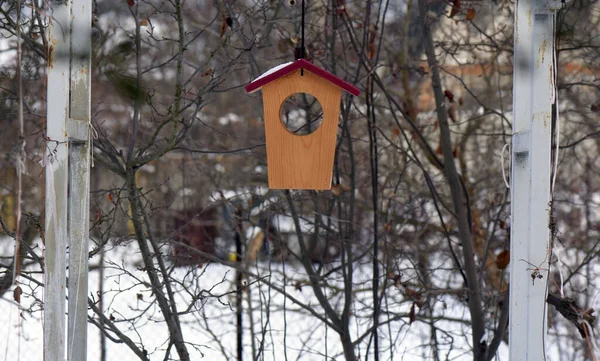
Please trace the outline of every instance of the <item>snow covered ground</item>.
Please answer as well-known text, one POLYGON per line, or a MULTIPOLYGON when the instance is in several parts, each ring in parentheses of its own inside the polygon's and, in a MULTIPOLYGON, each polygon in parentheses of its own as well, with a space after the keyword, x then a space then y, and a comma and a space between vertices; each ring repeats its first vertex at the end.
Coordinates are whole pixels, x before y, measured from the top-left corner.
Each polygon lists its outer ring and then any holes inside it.
MULTIPOLYGON (((251 313, 247 312, 249 304, 247 296, 244 302, 244 326, 245 360, 252 360, 252 350, 263 349, 257 360, 343 360, 342 350, 338 335, 321 321, 266 284, 250 279, 251 313), (248 330, 252 318, 254 338, 248 330)), ((235 301, 234 284, 235 271, 227 266, 212 264, 199 268, 175 268, 172 273, 179 311, 189 311, 181 317, 183 332, 192 361, 204 357, 211 360, 235 359, 236 349, 235 301), (194 296, 202 295, 195 302, 191 302, 194 296)), ((140 257, 136 242, 124 242, 107 250, 104 280, 104 314, 111 318, 123 333, 148 352, 150 360, 164 360, 167 345, 168 332, 159 308, 155 303, 148 284, 146 274, 141 268, 140 257)), ((36 298, 41 299, 44 291, 32 281, 22 278, 23 288, 22 307, 28 309, 33 305, 34 313, 21 312, 7 292, 0 301, 0 354, 6 360, 42 360, 42 327, 40 305, 36 298)), ((386 324, 387 314, 381 316, 383 324, 380 329, 382 360, 416 360, 431 359, 431 330, 424 318, 409 325, 407 316, 386 324)), ((433 302, 434 316, 446 318, 450 321, 438 321, 437 326, 446 331, 437 333, 437 340, 443 357, 452 360, 471 360, 468 312, 463 302, 458 302, 454 296, 437 296, 433 302), (451 319, 466 320, 458 322, 451 319)), ((297 264, 267 263, 252 267, 250 271, 270 282, 283 287, 288 294, 321 314, 322 310, 312 292, 302 267, 297 264)), ((357 265, 355 273, 351 328, 354 340, 371 326, 370 264, 357 265)), ((389 316, 408 314, 412 303, 407 301, 402 290, 392 285, 384 301, 384 308, 392 312, 389 316)), ((117 361, 137 358, 127 346, 107 340, 107 361, 117 361)), ((96 326, 88 324, 88 361, 100 360, 100 335, 96 326)), ((328 296, 337 310, 342 308, 341 281, 332 280, 328 296)), ((89 295, 96 300, 100 287, 99 270, 92 270, 90 274, 89 295)), ((369 340, 368 336, 358 344, 357 353, 364 360, 369 340)), ((4 255, 12 254, 10 242, 1 241, 0 246, 4 255)), ((500 348, 499 360, 507 360, 507 347, 500 348)), ((98 256, 90 261, 91 266, 98 264, 98 256)), ((178 359, 173 348, 170 359, 178 359)), ((42 282, 42 275, 38 274, 35 279, 42 282)))

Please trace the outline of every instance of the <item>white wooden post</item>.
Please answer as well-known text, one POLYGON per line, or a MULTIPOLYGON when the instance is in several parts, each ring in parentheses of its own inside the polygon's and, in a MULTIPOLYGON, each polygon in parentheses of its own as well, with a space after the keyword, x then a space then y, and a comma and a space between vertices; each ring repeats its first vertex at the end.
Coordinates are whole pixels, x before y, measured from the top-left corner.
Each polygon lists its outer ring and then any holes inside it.
POLYGON ((544 360, 544 340, 547 332, 546 321, 546 308, 549 228, 550 194, 552 108, 554 85, 553 61, 553 30, 554 14, 550 0, 517 0, 515 13, 514 56, 512 165, 511 188, 511 251, 509 344, 511 361, 534 361, 544 360))
POLYGON ((73 0, 72 12, 71 93, 70 116, 68 123, 67 130, 70 143, 69 160, 69 218, 69 280, 67 361, 87 361, 87 325, 88 265, 90 165, 91 77, 91 33, 92 5, 91 0, 73 0))
POLYGON ((47 145, 45 162, 46 166, 45 225, 45 245, 44 332, 44 361, 65 361, 65 318, 67 227, 68 167, 68 152, 67 121, 69 106, 70 18, 70 1, 52 0, 50 4, 48 42, 51 46, 48 52, 47 89, 47 145))
POLYGON ((87 321, 89 210, 90 124, 91 66, 91 0, 58 0, 51 2, 51 15, 49 25, 49 43, 53 45, 49 50, 48 69, 47 142, 46 177, 45 260, 44 361, 57 361, 70 360, 87 361, 87 321), (69 245, 69 265, 68 340, 65 348, 65 324, 66 268, 67 240, 69 245))

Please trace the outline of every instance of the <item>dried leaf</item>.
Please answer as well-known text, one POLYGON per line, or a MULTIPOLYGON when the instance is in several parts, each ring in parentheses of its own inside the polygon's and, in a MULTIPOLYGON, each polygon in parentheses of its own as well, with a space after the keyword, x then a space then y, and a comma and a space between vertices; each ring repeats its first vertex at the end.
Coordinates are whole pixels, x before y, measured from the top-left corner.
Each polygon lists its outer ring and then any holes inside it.
POLYGON ((443 151, 441 145, 438 145, 438 146, 435 151, 436 154, 441 155, 443 154, 443 151))
POLYGON ((338 197, 339 196, 343 193, 343 189, 341 185, 340 184, 336 184, 331 187, 331 192, 334 196, 338 197))
POLYGON ((107 198, 109 202, 114 203, 114 201, 113 197, 112 192, 110 192, 107 194, 107 198))
POLYGON ((393 133, 393 138, 397 138, 400 134, 400 129, 398 127, 394 127, 392 131, 393 133))
POLYGON ((143 300, 143 294, 139 293, 136 294, 137 300, 143 300))
POLYGON ((97 222, 98 221, 103 217, 103 213, 101 209, 99 208, 97 208, 96 211, 95 221, 97 222))
POLYGON ((375 56, 376 52, 376 48, 374 43, 369 43, 368 48, 368 57, 369 59, 373 59, 375 56))
POLYGON ((410 310, 409 315, 409 325, 412 324, 415 320, 415 304, 413 301, 413 303, 410 310))
POLYGON ((336 0, 335 13, 339 16, 343 15, 345 12, 345 0, 336 0))
POLYGON ((418 301, 422 299, 422 294, 408 287, 405 287, 405 290, 407 297, 413 300, 418 301))
POLYGON ((459 105, 459 106, 463 106, 464 102, 462 97, 459 97, 458 101, 459 105))
POLYGON ((133 7, 135 5, 135 1, 133 0, 127 0, 128 5, 129 7, 133 7))
POLYGON ((334 185, 333 185, 331 189, 331 193, 336 197, 341 195, 342 193, 347 192, 351 190, 351 187, 348 185, 336 184, 334 185))
POLYGON ((228 17, 225 18, 225 21, 228 27, 229 26, 231 28, 233 24, 233 22, 232 18, 228 16, 228 17))
POLYGON ((115 321, 116 319, 112 313, 109 315, 110 322, 111 321, 115 321))
POLYGON ((206 72, 203 73, 199 76, 202 77, 209 76, 213 74, 213 72, 212 68, 208 68, 206 72))
POLYGON ((148 26, 149 22, 148 19, 142 19, 139 24, 141 25, 139 26, 148 26))
POLYGON ((296 290, 301 292, 302 290, 302 286, 300 282, 301 281, 296 281, 294 285, 294 287, 296 290))
POLYGON ((453 17, 461 10, 461 5, 460 0, 453 0, 452 7, 451 11, 449 16, 452 18, 453 17))
POLYGON ((496 257, 495 263, 498 268, 498 269, 502 270, 506 269, 510 261, 510 251, 508 250, 502 250, 496 257))
POLYGON ((221 26, 220 35, 220 37, 223 37, 228 28, 228 27, 227 23, 226 18, 223 18, 221 26))
POLYGON ((387 277, 389 281, 390 280, 393 281, 394 285, 397 287, 399 287, 402 275, 403 274, 399 273, 390 272, 387 277))
POLYGON ((470 21, 474 19, 476 14, 476 12, 474 8, 469 8, 468 10, 467 8, 466 19, 470 21))
POLYGON ((369 39, 368 50, 368 57, 369 59, 373 59, 375 57, 376 53, 376 47, 375 42, 377 26, 373 25, 374 26, 370 27, 369 33, 370 33, 369 39))
POLYGON ((19 285, 14 289, 13 293, 13 297, 14 301, 15 301, 20 304, 21 298, 22 290, 19 285))
POLYGON ((389 234, 390 232, 391 234, 392 227, 391 222, 387 222, 384 226, 385 231, 389 234))
POLYGON ((444 90, 444 96, 451 102, 449 103, 453 103, 454 101, 454 94, 449 90, 444 90))

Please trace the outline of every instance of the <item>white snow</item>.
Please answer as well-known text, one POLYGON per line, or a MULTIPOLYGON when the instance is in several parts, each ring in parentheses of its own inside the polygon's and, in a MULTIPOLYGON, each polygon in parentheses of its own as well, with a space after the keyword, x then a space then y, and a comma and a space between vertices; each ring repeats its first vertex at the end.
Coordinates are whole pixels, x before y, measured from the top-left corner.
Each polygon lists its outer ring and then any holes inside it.
POLYGON ((226 125, 232 123, 237 123, 243 120, 242 119, 239 115, 238 115, 234 113, 228 113, 228 114, 219 118, 218 121, 220 125, 226 125))
POLYGON ((270 69, 258 77, 252 82, 254 82, 275 72, 293 63, 294 62, 286 62, 288 63, 281 64, 270 69))
MULTIPOLYGON (((260 360, 281 360, 286 352, 289 360, 343 360, 341 345, 337 334, 288 298, 255 279, 259 277, 283 288, 293 297, 322 315, 323 311, 313 293, 306 273, 300 265, 293 262, 284 264, 273 262, 249 266, 251 299, 255 346, 265 344, 260 360)), ((189 308, 189 312, 181 317, 182 330, 192 359, 223 360, 235 358, 236 347, 235 300, 235 270, 223 265, 212 264, 207 266, 174 269, 171 276, 177 282, 172 282, 179 311, 189 308), (194 300, 193 295, 204 296, 194 300)), ((148 351, 150 360, 163 360, 168 332, 162 315, 154 300, 145 271, 140 268, 141 260, 136 242, 125 242, 108 248, 106 258, 113 261, 106 264, 104 282, 104 314, 115 319, 116 325, 139 346, 148 351)), ((12 302, 1 302, 0 325, 0 351, 6 360, 42 360, 42 328, 40 306, 32 294, 41 299, 42 289, 23 277, 22 307, 34 306, 35 312, 20 311, 12 302)), ((388 317, 409 312, 412 302, 406 299, 402 286, 390 285, 387 292, 386 307, 387 314, 382 314, 381 342, 384 360, 395 359, 422 361, 431 357, 430 340, 431 335, 427 319, 409 324, 406 316, 387 324, 388 317)), ((438 295, 430 299, 432 310, 439 319, 435 326, 446 331, 438 339, 441 353, 453 360, 470 360, 468 310, 465 303, 453 296, 438 295), (450 320, 465 319, 465 323, 450 320)), ((371 323, 371 291, 368 285, 372 276, 369 260, 355 265, 351 329, 353 340, 368 329, 371 323)), ((429 266, 437 271, 432 273, 432 282, 449 287, 461 287, 461 281, 450 276, 452 261, 434 258, 429 266)), ((343 303, 343 281, 331 276, 326 294, 338 313, 343 303)), ((107 341, 107 361, 117 361, 136 358, 127 346, 107 341)), ((99 330, 91 323, 88 328, 88 361, 100 360, 99 330)), ((246 359, 251 359, 252 338, 248 329, 250 322, 247 297, 244 301, 244 346, 246 359)), ((409 260, 397 260, 403 272, 402 280, 410 282, 419 278, 409 260)), ((99 272, 95 270, 90 273, 89 294, 96 299, 100 284, 99 272)), ((11 254, 11 241, 0 239, 0 254, 11 254)), ((369 338, 367 337, 357 345, 357 353, 364 357, 369 338)), ((504 344, 500 350, 498 360, 507 360, 507 349, 504 344)), ((417 308, 417 315, 426 316, 430 310, 417 308)), ((12 291, 4 294, 4 301, 12 297, 12 291)), ((557 353, 551 353, 549 360, 557 360, 557 353)), ((98 257, 91 259, 91 265, 97 265, 98 257)), ((325 265, 331 270, 340 264, 325 265)), ((177 359, 176 352, 171 349, 171 357, 177 359)), ((36 274, 35 279, 43 281, 42 275, 36 274)), ((90 310, 90 316, 97 318, 90 310)))

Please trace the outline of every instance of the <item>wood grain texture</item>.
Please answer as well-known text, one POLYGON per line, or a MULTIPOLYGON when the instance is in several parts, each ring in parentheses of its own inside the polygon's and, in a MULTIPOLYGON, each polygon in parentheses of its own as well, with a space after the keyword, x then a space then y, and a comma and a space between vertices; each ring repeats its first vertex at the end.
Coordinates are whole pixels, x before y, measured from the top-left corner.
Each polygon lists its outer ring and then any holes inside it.
POLYGON ((262 87, 263 93, 269 188, 278 189, 298 189, 327 190, 331 188, 331 182, 340 104, 342 89, 323 78, 305 69, 302 77, 299 69, 287 75, 262 87), (287 130, 280 117, 281 107, 288 97, 297 93, 307 93, 315 97, 321 105, 323 112, 323 119, 319 128, 309 135, 296 135, 287 130))

